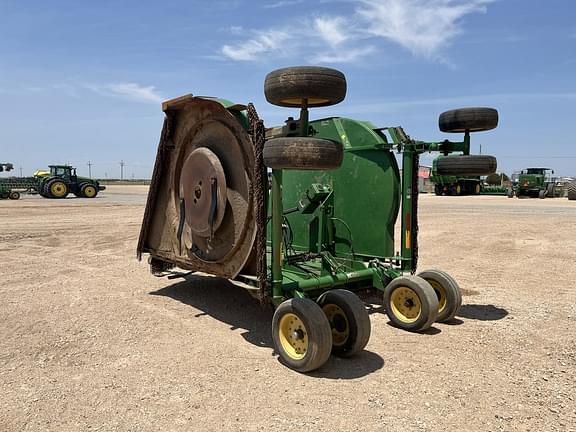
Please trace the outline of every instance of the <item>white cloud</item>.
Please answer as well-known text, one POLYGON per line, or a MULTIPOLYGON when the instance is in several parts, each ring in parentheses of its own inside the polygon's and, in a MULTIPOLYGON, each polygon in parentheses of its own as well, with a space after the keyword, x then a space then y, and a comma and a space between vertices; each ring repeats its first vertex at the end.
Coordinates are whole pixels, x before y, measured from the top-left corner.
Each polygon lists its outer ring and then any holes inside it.
POLYGON ((346 41, 349 38, 345 32, 350 28, 347 22, 343 17, 322 17, 314 19, 314 28, 318 31, 318 36, 326 42, 330 47, 336 47, 346 41))
POLYGON ((158 103, 166 99, 160 94, 159 94, 154 86, 143 86, 136 83, 129 82, 127 83, 114 83, 99 85, 87 84, 85 87, 102 95, 125 98, 139 102, 149 102, 158 103))
POLYGON ((356 61, 368 55, 375 53, 376 49, 372 46, 368 46, 364 47, 360 47, 355 49, 348 49, 337 51, 333 51, 326 53, 320 53, 313 57, 313 63, 323 64, 328 63, 351 63, 356 61))
POLYGON ((466 15, 476 12, 485 12, 488 1, 484 0, 360 0, 361 6, 356 12, 367 24, 366 32, 371 35, 391 40, 410 50, 413 54, 432 58, 460 32, 459 20, 466 15))
POLYGON ((264 5, 263 8, 268 9, 279 8, 281 7, 292 6, 303 3, 304 0, 281 0, 274 3, 264 5))
POLYGON ((267 31, 258 32, 255 38, 236 45, 224 45, 221 50, 224 55, 234 60, 243 61, 250 61, 257 60, 261 55, 275 52, 278 54, 284 42, 291 38, 290 34, 284 31, 272 30, 267 31))
MULTIPOLYGON (((342 0, 340 4, 347 4, 351 9, 349 14, 344 14, 301 19, 296 30, 294 23, 285 26, 267 30, 254 30, 255 37, 234 45, 224 45, 221 49, 221 54, 233 60, 242 61, 255 61, 272 56, 304 55, 323 63, 341 63, 352 62, 376 52, 375 44, 382 39, 398 44, 407 49, 415 56, 450 62, 441 58, 442 49, 449 45, 461 31, 461 20, 466 15, 486 12, 486 5, 495 0, 342 0), (290 50, 281 49, 289 45, 290 50)), ((278 2, 265 7, 278 7, 299 2, 286 0, 278 2)))

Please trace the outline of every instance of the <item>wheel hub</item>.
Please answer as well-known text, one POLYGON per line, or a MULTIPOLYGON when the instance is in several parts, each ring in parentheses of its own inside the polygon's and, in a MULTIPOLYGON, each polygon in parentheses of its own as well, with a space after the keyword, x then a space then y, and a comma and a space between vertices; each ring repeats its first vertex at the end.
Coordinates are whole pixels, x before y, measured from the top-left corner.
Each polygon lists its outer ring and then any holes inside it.
POLYGON ((295 314, 288 313, 282 317, 279 323, 278 333, 280 342, 283 349, 288 356, 295 360, 302 359, 306 354, 308 346, 308 337, 306 329, 302 320, 295 314))
POLYGON ((417 294, 411 289, 407 287, 400 287, 395 289, 391 296, 391 305, 392 311, 397 318, 404 322, 409 323, 416 321, 420 315, 422 309, 420 300, 417 294))
POLYGON ((180 180, 180 197, 184 199, 185 205, 185 219, 191 230, 196 234, 203 237, 210 237, 221 225, 225 213, 227 196, 227 189, 225 173, 219 158, 209 148, 201 147, 190 153, 183 165, 180 180))

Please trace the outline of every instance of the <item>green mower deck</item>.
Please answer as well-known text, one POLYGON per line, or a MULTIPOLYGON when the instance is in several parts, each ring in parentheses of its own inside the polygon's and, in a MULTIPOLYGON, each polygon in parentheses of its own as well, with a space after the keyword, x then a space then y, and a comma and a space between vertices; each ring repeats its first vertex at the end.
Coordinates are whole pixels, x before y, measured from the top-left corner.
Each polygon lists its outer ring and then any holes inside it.
POLYGON ((320 367, 331 354, 349 357, 362 350, 370 337, 370 321, 365 308, 354 292, 369 290, 382 293, 387 314, 394 325, 407 331, 424 331, 435 322, 450 321, 458 311, 462 300, 457 282, 447 273, 433 269, 416 274, 418 255, 418 179, 419 155, 431 151, 444 155, 436 170, 439 175, 478 176, 492 174, 496 169, 495 157, 470 155, 470 133, 497 127, 498 113, 491 108, 466 108, 443 113, 438 122, 442 132, 463 133, 463 141, 423 141, 411 139, 401 127, 378 127, 368 122, 338 117, 309 120, 309 108, 335 104, 344 99, 347 85, 343 74, 330 68, 297 67, 277 70, 265 77, 266 100, 278 106, 300 107, 300 119, 289 118, 282 126, 266 129, 252 105, 237 105, 223 99, 185 96, 163 103, 166 114, 137 251, 139 257, 147 252, 153 275, 168 275, 173 267, 225 277, 257 293, 261 301, 276 306, 272 327, 274 346, 284 364, 303 373, 320 367), (396 219, 400 218, 400 242, 394 241, 396 219), (272 169, 270 185, 265 170, 272 169), (403 168, 398 167, 397 154, 403 168))

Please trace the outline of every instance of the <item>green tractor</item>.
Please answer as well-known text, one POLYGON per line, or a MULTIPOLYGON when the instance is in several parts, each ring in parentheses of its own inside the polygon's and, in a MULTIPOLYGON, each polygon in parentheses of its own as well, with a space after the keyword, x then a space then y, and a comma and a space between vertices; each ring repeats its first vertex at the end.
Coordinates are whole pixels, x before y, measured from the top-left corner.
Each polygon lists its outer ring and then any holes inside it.
POLYGON ((466 108, 445 112, 438 118, 441 131, 463 133, 464 140, 427 142, 410 138, 401 127, 377 127, 369 122, 337 117, 309 120, 309 108, 336 104, 346 97, 346 79, 340 71, 317 67, 291 67, 268 73, 263 87, 267 101, 278 106, 300 108, 300 119, 288 118, 283 126, 266 129, 252 104, 246 106, 215 98, 185 96, 162 103, 165 118, 137 250, 138 257, 147 252, 152 273, 158 276, 174 275, 173 267, 224 277, 276 308, 272 322, 272 341, 282 363, 303 373, 321 367, 332 354, 348 358, 364 349, 372 332, 369 315, 359 295, 380 293, 391 324, 408 331, 424 331, 437 322, 451 321, 458 312, 462 299, 456 280, 440 269, 417 272, 418 248, 418 181, 419 155, 430 151, 447 155, 437 167, 438 175, 478 176, 491 174, 497 169, 494 156, 469 156, 471 132, 494 129, 498 121, 497 111, 490 108, 466 108), (399 246, 394 240, 397 219, 401 225, 399 246), (272 169, 270 190, 266 170, 272 169), (401 156, 402 172, 398 166, 396 152, 401 156))
POLYGON ((61 199, 66 198, 70 192, 78 197, 87 198, 95 198, 99 192, 106 188, 100 185, 98 181, 88 178, 76 176, 76 168, 66 165, 49 165, 49 171, 38 171, 34 174, 37 181, 36 191, 42 196, 46 198, 61 199))
MULTIPOLYGON (((8 185, 0 181, 0 199, 7 199, 16 200, 20 198, 20 193, 14 190, 8 185)), ((7 172, 11 171, 15 168, 12 163, 0 163, 0 172, 7 172)))
POLYGON ((562 196, 562 189, 556 187, 556 183, 552 178, 554 171, 549 168, 527 168, 519 173, 515 188, 510 189, 507 196, 511 198, 515 195, 519 198, 529 197, 542 199, 562 196))
POLYGON ((455 176, 437 175, 435 169, 438 159, 433 160, 432 174, 430 177, 430 181, 434 183, 434 191, 437 196, 444 195, 478 195, 482 192, 481 180, 479 176, 472 177, 462 176, 455 176))

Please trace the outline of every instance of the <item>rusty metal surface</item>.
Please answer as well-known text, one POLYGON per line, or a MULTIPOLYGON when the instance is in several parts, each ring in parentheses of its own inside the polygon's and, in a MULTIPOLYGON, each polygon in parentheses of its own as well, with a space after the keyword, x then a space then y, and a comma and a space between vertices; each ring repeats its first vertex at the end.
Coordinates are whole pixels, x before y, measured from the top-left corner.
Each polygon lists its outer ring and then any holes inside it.
POLYGON ((202 147, 193 151, 184 162, 180 179, 180 198, 184 200, 185 206, 185 219, 193 233, 203 237, 210 237, 220 226, 224 217, 227 199, 226 177, 221 163, 217 156, 208 148, 202 147))
POLYGON ((247 107, 250 135, 254 151, 254 178, 255 200, 256 238, 257 274, 259 285, 259 298, 262 303, 266 302, 269 298, 269 290, 267 272, 266 233, 267 207, 266 199, 268 191, 268 184, 267 169, 264 164, 263 155, 263 151, 265 140, 265 129, 263 121, 259 119, 259 117, 253 104, 251 102, 247 107))
POLYGON ((215 100, 189 97, 179 101, 176 107, 166 112, 173 118, 169 134, 163 133, 151 188, 152 195, 148 201, 145 220, 141 233, 141 243, 139 253, 148 252, 153 256, 173 263, 184 269, 200 271, 231 279, 241 272, 252 256, 256 232, 253 190, 254 168, 254 154, 249 136, 235 116, 215 100), (194 151, 203 148, 208 149, 219 161, 225 174, 226 192, 220 195, 226 197, 225 203, 219 207, 225 209, 220 224, 211 236, 203 237, 195 233, 191 228, 193 221, 186 221, 182 234, 183 242, 181 247, 177 233, 181 218, 180 205, 181 198, 186 195, 181 189, 182 177, 187 175, 183 170, 186 161, 194 151))
POLYGON ((151 223, 152 213, 156 203, 156 199, 162 176, 165 163, 165 153, 170 145, 169 139, 171 132, 172 118, 171 114, 167 112, 165 116, 161 133, 156 157, 144 214, 137 248, 137 257, 140 261, 143 253, 148 251, 145 245, 151 223))

